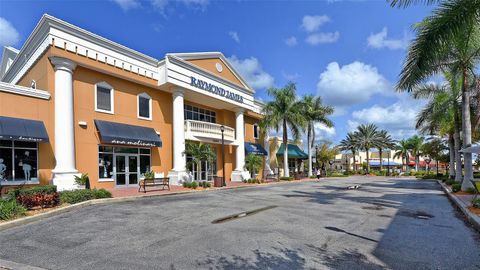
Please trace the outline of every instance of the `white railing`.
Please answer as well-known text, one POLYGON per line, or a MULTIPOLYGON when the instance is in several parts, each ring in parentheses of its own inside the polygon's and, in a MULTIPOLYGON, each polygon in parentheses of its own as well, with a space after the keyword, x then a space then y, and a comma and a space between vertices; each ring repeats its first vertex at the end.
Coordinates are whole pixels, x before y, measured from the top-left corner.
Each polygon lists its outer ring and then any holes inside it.
MULTIPOLYGON (((195 137, 201 137, 213 139, 221 139, 221 128, 220 130, 221 125, 219 124, 212 123, 200 121, 190 120, 185 120, 184 123, 186 135, 191 135, 195 137)), ((224 139, 228 141, 235 141, 235 129, 224 125, 224 139)))

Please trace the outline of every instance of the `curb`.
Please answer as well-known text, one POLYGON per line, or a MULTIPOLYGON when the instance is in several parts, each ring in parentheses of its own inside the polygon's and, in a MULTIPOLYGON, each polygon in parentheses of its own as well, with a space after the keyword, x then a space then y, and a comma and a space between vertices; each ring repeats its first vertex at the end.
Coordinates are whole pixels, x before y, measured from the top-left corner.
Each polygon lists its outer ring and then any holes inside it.
POLYGON ((0 259, 0 269, 4 269, 11 270, 9 269, 16 270, 46 270, 46 269, 33 266, 19 263, 14 262, 0 259))
POLYGON ((454 205, 457 206, 464 215, 469 223, 479 232, 480 232, 480 217, 470 212, 467 208, 468 206, 454 195, 453 195, 451 190, 444 184, 441 181, 437 180, 437 182, 440 185, 447 196, 454 205))
POLYGON ((203 190, 194 190, 180 191, 168 193, 160 193, 148 195, 139 195, 127 197, 122 197, 99 199, 89 200, 75 204, 69 205, 46 212, 34 215, 16 219, 2 223, 0 223, 0 231, 2 231, 15 227, 28 224, 34 222, 65 213, 82 208, 92 205, 98 205, 114 203, 134 201, 138 200, 164 196, 173 196, 187 194, 194 194, 200 192, 211 192, 227 190, 247 188, 253 188, 264 187, 272 185, 293 184, 295 183, 312 182, 317 180, 307 179, 306 180, 288 181, 284 181, 269 183, 238 186, 228 187, 214 188, 203 190))

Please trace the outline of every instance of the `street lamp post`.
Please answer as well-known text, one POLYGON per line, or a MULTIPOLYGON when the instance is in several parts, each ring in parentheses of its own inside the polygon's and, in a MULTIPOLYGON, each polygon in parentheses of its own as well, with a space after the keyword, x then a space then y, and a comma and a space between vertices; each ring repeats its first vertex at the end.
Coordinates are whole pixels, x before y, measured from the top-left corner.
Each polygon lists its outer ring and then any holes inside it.
MULTIPOLYGON (((224 132, 225 128, 222 124, 220 127, 221 133, 222 151, 222 170, 223 174, 222 185, 225 186, 226 186, 226 182, 225 180, 226 176, 225 167, 225 160, 224 137, 224 132)), ((242 146, 237 146, 240 147, 242 146)))
POLYGON ((332 174, 333 169, 332 171, 332 166, 334 162, 333 160, 329 160, 328 162, 330 166, 330 170, 332 174))
POLYGON ((429 165, 431 161, 431 158, 430 157, 426 157, 424 160, 426 164, 427 174, 429 173, 429 165))

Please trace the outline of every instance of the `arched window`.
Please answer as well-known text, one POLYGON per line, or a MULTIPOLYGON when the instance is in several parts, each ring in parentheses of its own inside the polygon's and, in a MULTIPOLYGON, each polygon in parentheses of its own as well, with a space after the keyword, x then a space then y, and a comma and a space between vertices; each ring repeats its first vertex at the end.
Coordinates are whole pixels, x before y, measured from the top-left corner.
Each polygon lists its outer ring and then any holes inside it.
POLYGON ((95 85, 95 111, 113 114, 114 112, 114 90, 112 86, 105 82, 100 82, 96 84, 95 85))
POLYGON ((150 120, 152 120, 152 101, 151 97, 147 94, 146 93, 142 93, 137 95, 137 117, 141 119, 150 120))

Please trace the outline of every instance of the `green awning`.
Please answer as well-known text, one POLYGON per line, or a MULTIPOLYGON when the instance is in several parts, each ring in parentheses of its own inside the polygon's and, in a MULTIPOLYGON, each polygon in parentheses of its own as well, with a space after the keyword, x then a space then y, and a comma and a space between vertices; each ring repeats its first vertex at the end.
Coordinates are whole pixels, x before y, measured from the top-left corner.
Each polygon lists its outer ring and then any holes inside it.
MULTIPOLYGON (((307 159, 308 159, 308 155, 300 149, 297 145, 293 144, 288 144, 288 158, 307 159)), ((283 142, 276 154, 278 156, 283 156, 284 152, 284 147, 283 142)))

